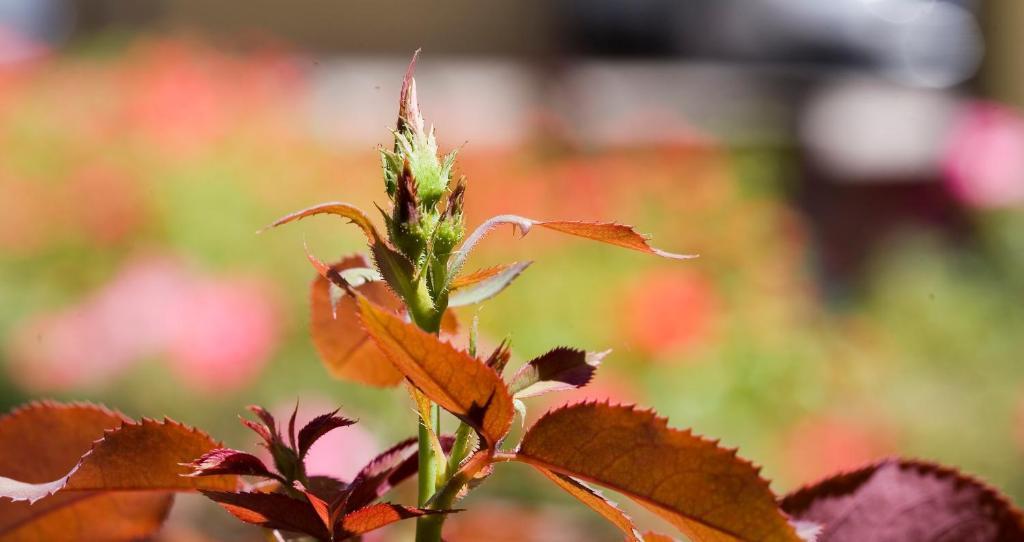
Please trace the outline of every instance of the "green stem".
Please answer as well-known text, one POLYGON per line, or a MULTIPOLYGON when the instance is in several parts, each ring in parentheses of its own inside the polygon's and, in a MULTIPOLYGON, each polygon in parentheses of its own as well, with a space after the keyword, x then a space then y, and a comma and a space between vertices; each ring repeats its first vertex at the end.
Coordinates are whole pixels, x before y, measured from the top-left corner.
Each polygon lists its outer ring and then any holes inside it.
POLYGON ((446 471, 446 476, 449 478, 455 474, 461 462, 465 457, 468 447, 470 432, 470 426, 461 421, 455 435, 455 439, 449 456, 449 460, 446 471))
MULTIPOLYGON (((435 457, 427 423, 434 424, 435 433, 439 428, 440 410, 436 404, 431 404, 430 414, 428 419, 419 424, 418 437, 418 503, 422 508, 433 496, 437 489, 438 479, 444 459, 435 457)), ((441 317, 445 307, 438 309, 431 298, 425 281, 421 278, 416 285, 416 295, 411 299, 406 300, 411 319, 422 330, 435 334, 439 333, 441 317)), ((443 517, 438 515, 417 518, 415 542, 440 542, 443 521, 424 521, 443 517)))

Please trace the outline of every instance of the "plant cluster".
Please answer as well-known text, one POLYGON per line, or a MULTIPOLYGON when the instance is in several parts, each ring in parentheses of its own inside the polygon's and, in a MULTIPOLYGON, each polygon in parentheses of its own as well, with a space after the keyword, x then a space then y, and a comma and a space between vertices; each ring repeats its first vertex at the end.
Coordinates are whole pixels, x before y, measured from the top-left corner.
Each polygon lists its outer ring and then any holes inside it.
POLYGON ((620 529, 626 541, 671 541, 670 536, 640 530, 629 516, 592 486, 610 488, 658 515, 693 541, 1024 540, 1024 522, 1019 511, 995 490, 952 469, 918 461, 890 459, 838 476, 778 498, 755 466, 713 440, 673 428, 652 411, 601 402, 574 403, 546 413, 514 444, 508 438, 516 416, 525 417, 526 398, 587 386, 605 355, 558 346, 506 376, 511 347, 505 341, 490 353, 479 353, 474 330, 464 348, 454 343, 458 324, 450 308, 480 303, 502 292, 530 263, 520 262, 464 273, 471 250, 494 228, 509 224, 523 235, 538 227, 669 258, 689 258, 655 249, 629 225, 539 220, 504 214, 487 220, 466 237, 463 213, 467 181, 454 175, 456 152, 441 157, 434 134, 420 115, 413 76, 415 57, 403 82, 393 148, 379 150, 390 208, 381 210, 385 227, 383 236, 366 213, 344 202, 325 203, 283 217, 273 227, 324 213, 354 222, 366 236, 371 258, 353 255, 331 265, 307 255, 319 274, 312 287, 313 339, 327 368, 335 376, 384 387, 405 383, 418 412, 418 434, 385 450, 350 480, 307 475, 304 459, 321 436, 355 423, 331 411, 297 427, 296 413, 283 425, 261 407, 250 408, 259 421, 243 420, 260 438, 273 465, 248 452, 225 448, 204 433, 170 420, 131 420, 116 412, 89 404, 32 403, 0 418, 0 476, 0 540, 130 540, 152 535, 162 523, 176 491, 199 491, 242 521, 261 526, 276 539, 349 540, 402 519, 415 519, 418 542, 439 542, 446 517, 458 511, 459 500, 487 479, 499 463, 525 463, 620 529), (414 506, 379 501, 393 486, 416 476, 419 496, 414 506), (441 408, 460 420, 451 434, 442 431, 441 408))

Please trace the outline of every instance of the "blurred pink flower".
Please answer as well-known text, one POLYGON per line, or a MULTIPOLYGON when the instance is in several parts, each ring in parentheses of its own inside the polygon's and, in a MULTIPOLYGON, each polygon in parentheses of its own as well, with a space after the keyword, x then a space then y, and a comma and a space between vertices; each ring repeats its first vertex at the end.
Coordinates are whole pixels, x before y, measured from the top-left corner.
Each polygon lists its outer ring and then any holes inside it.
POLYGON ((949 187, 955 195, 967 204, 982 208, 993 208, 1017 205, 1024 202, 1024 148, 1024 117, 1010 108, 992 103, 974 102, 965 106, 951 133, 943 163, 943 167, 949 187))
POLYGON ((638 276, 624 294, 623 329, 629 342, 650 354, 665 354, 689 350, 706 342, 714 332, 719 316, 719 301, 713 285, 709 280, 692 270, 673 269, 669 270, 657 270, 638 276))
MULTIPOLYGON (((352 480, 361 468, 386 448, 381 446, 373 435, 360 422, 352 425, 332 431, 317 441, 310 449, 306 459, 307 474, 332 476, 347 482, 352 480)), ((296 419, 297 430, 314 417, 334 410, 339 406, 324 398, 303 394, 296 419)), ((295 407, 294 403, 281 403, 272 408, 271 412, 281 425, 287 426, 287 422, 295 407)), ((267 454, 264 459, 272 461, 267 454)))
POLYGON ((240 388, 257 376, 276 346, 280 324, 277 317, 277 303, 269 288, 259 282, 200 277, 170 257, 149 256, 129 261, 108 283, 73 306, 55 312, 34 317, 15 330, 7 346, 10 359, 8 369, 14 380, 30 391, 40 392, 102 386, 145 357, 168 355, 173 368, 194 390, 212 393, 240 388))
POLYGON ((242 388, 259 375, 277 343, 279 323, 276 304, 264 284, 252 281, 209 280, 194 285, 186 298, 178 306, 180 313, 167 346, 171 366, 180 378, 196 390, 212 393, 242 388))
POLYGON ((894 439, 890 430, 877 424, 867 424, 826 416, 815 416, 804 419, 790 430, 783 440, 784 464, 787 474, 793 482, 803 484, 813 482, 837 473, 852 470, 893 453, 895 449, 894 439))

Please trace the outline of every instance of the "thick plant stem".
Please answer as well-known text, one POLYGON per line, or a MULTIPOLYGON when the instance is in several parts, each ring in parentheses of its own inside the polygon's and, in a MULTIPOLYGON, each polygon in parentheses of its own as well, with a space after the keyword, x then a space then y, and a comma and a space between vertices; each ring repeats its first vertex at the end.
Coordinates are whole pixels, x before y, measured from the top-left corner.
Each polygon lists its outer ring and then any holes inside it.
MULTIPOLYGON (((426 424, 433 424, 435 432, 439 431, 440 410, 437 404, 431 404, 429 418, 418 425, 418 505, 422 507, 433 497, 437 487, 438 477, 443 466, 443 458, 437 458, 431 445, 430 432, 426 424)), ((419 282, 416 299, 406 301, 412 321, 423 330, 435 334, 439 333, 441 316, 445 308, 435 309, 424 282, 419 282)), ((441 531, 443 524, 443 515, 417 517, 415 542, 441 542, 441 531)))

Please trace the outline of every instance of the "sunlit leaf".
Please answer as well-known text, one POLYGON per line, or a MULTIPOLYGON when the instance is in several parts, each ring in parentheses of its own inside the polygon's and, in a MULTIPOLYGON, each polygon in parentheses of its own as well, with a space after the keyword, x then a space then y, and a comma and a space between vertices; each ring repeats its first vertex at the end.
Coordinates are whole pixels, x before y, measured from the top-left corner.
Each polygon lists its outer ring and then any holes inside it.
POLYGON ((767 483, 750 463, 736 457, 735 452, 685 431, 668 428, 666 420, 646 411, 638 411, 631 407, 583 402, 549 412, 528 430, 517 453, 517 458, 537 467, 608 487, 629 497, 668 521, 692 540, 699 542, 738 541, 796 542, 800 539, 777 505, 767 483))
POLYGON ((623 532, 628 542, 639 542, 641 535, 636 529, 631 518, 627 515, 616 505, 591 488, 570 477, 541 468, 537 468, 541 473, 567 492, 595 511, 623 532))
POLYGON ((387 503, 378 503, 351 512, 343 516, 335 527, 335 540, 342 540, 369 532, 401 520, 420 517, 426 515, 451 513, 451 511, 445 511, 427 510, 387 503))
POLYGON ((257 476, 271 478, 278 477, 268 469, 262 460, 248 453, 237 450, 225 448, 217 448, 202 455, 187 466, 193 470, 187 476, 236 475, 257 476))
POLYGON ((279 493, 202 491, 204 495, 215 502, 238 519, 242 521, 270 529, 278 529, 308 534, 322 541, 330 540, 329 530, 311 505, 307 502, 279 493))
POLYGON ((600 363, 608 352, 592 353, 565 347, 558 347, 528 362, 513 377, 509 385, 511 391, 516 398, 526 398, 550 392, 581 388, 590 382, 600 363))
POLYGON ((782 508, 796 518, 820 524, 823 529, 818 539, 823 542, 878 541, 916 541, 929 542, 962 541, 990 542, 1024 540, 1024 522, 1020 511, 996 490, 953 469, 920 461, 889 459, 853 472, 838 475, 788 495, 781 502, 782 508))
POLYGON ((323 214, 329 214, 348 219, 362 229, 370 244, 376 243, 380 237, 368 216, 359 208, 347 203, 339 202, 329 202, 316 205, 287 215, 275 221, 261 231, 282 225, 308 217, 323 214))
POLYGON ((511 396, 500 377, 482 362, 455 348, 446 342, 407 323, 361 296, 358 301, 361 319, 367 331, 396 367, 419 389, 432 400, 476 429, 486 443, 493 446, 508 432, 514 412, 511 396))
POLYGON ((448 307, 457 307, 479 303, 495 296, 503 290, 533 262, 519 262, 499 268, 492 268, 483 271, 498 270, 486 277, 474 278, 474 282, 460 285, 456 288, 459 283, 457 279, 452 286, 452 292, 449 297, 448 307))
POLYGON ((697 256, 667 252, 650 246, 646 237, 636 232, 631 226, 613 223, 566 221, 539 221, 516 215, 509 214, 492 217, 479 226, 453 255, 449 268, 449 276, 457 277, 468 256, 479 242, 496 227, 505 224, 511 225, 524 237, 535 225, 557 231, 651 254, 674 259, 689 259, 697 256))
POLYGON ((190 470, 181 465, 219 446, 205 434, 168 420, 161 422, 146 420, 136 423, 117 413, 92 405, 39 402, 17 409, 0 420, 0 496, 17 501, 39 501, 31 504, 0 499, 0 540, 129 540, 144 537, 160 526, 172 501, 172 492, 203 488, 232 489, 238 484, 234 476, 184 477, 190 470), (89 516, 88 523, 77 520, 89 516))
POLYGON ((320 438, 335 429, 345 427, 357 423, 353 420, 336 415, 338 410, 335 411, 317 416, 311 420, 298 432, 297 445, 297 451, 300 459, 304 458, 313 444, 320 438))
MULTIPOLYGON (((332 376, 340 379, 351 380, 374 386, 387 387, 398 385, 404 378, 386 358, 364 330, 359 322, 354 299, 350 296, 342 296, 333 308, 330 300, 328 279, 318 276, 311 286, 311 333, 313 341, 322 361, 332 376)), ((385 308, 396 312, 402 308, 401 302, 381 282, 371 282, 356 288, 359 292, 385 308)), ((340 271, 367 266, 366 260, 362 256, 349 256, 330 268, 340 271)))

